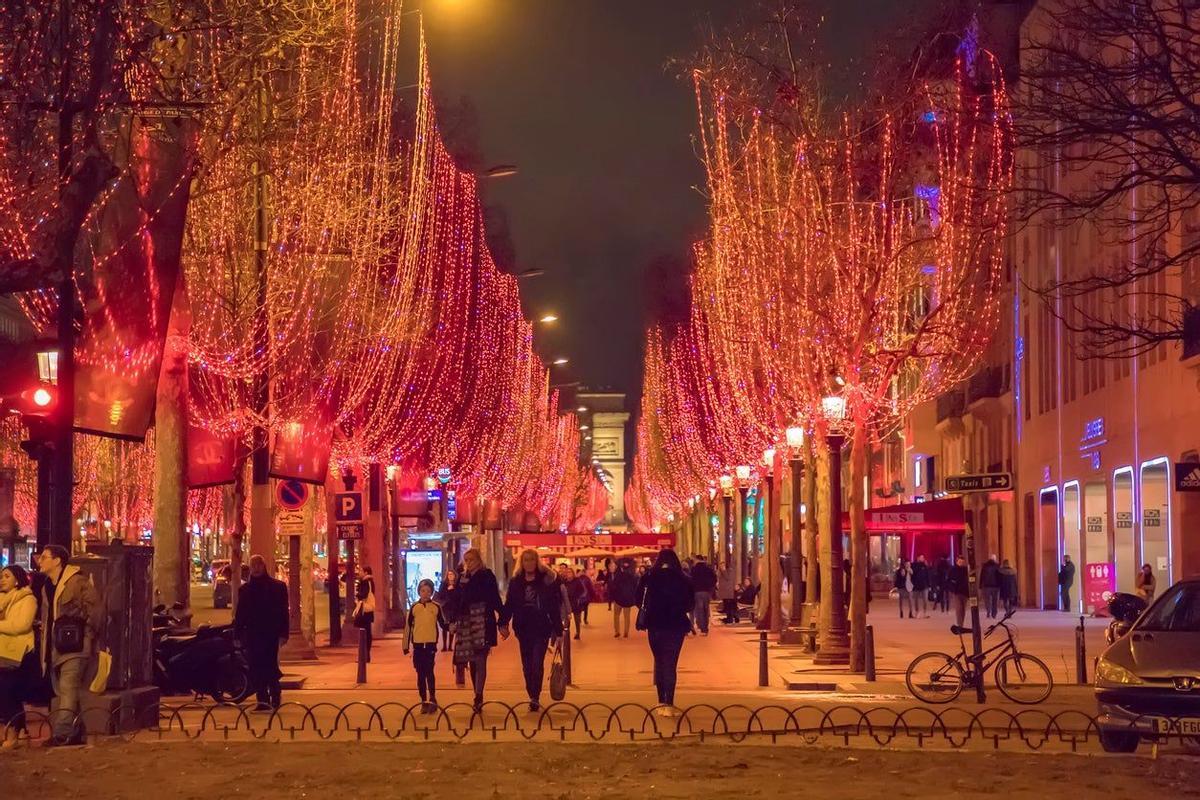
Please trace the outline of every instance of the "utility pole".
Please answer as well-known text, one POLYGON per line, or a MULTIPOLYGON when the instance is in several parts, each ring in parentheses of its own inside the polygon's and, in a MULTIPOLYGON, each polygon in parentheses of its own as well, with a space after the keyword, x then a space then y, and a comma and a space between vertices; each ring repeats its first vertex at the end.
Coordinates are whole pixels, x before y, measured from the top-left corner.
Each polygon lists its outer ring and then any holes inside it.
POLYGON ((275 574, 275 551, 272 498, 270 490, 268 424, 270 414, 269 355, 270 349, 267 301, 267 252, 269 237, 266 164, 262 161, 263 129, 266 123, 266 77, 260 72, 255 76, 259 83, 256 95, 256 117, 259 153, 253 163, 254 223, 254 261, 256 288, 256 309, 253 322, 252 340, 258 368, 255 374, 252 400, 255 412, 261 417, 252 430, 251 468, 252 472, 250 534, 251 550, 266 559, 268 574, 275 574))

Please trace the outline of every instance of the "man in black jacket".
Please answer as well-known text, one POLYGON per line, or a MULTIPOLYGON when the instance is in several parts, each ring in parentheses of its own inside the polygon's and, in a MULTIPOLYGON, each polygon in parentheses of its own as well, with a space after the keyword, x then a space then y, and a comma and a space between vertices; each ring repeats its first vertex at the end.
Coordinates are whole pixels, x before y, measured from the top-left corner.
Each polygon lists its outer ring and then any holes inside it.
POLYGON ((919 554, 911 566, 912 596, 914 614, 928 618, 928 610, 927 599, 930 583, 929 567, 923 554, 919 554))
POLYGON ((265 560, 261 555, 252 555, 250 559, 250 580, 239 588, 234 623, 234 634, 242 646, 248 661, 251 681, 256 690, 258 704, 255 710, 264 711, 278 708, 281 700, 279 649, 288 640, 289 626, 288 592, 286 584, 268 575, 265 560))
POLYGON ((979 581, 980 590, 983 597, 986 613, 989 619, 997 618, 998 612, 1000 585, 1000 579, 999 564, 996 556, 992 555, 980 568, 979 581))
POLYGON ((949 595, 951 606, 954 613, 957 626, 962 627, 965 620, 969 590, 969 574, 965 556, 957 555, 954 567, 950 567, 947 577, 945 589, 949 595))
POLYGON ((717 575, 710 565, 706 561, 704 556, 698 555, 691 571, 691 578, 695 594, 695 605, 693 616, 695 623, 701 634, 707 636, 709 632, 711 602, 717 586, 717 575))

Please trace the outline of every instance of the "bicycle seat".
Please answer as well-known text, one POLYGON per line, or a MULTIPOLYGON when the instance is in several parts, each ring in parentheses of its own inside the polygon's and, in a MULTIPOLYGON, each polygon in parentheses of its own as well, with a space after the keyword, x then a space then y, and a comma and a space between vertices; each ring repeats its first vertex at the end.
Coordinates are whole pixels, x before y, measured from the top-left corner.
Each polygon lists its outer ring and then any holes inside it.
POLYGON ((973 629, 961 627, 957 625, 953 625, 949 628, 953 634, 959 635, 963 635, 973 633, 973 629))

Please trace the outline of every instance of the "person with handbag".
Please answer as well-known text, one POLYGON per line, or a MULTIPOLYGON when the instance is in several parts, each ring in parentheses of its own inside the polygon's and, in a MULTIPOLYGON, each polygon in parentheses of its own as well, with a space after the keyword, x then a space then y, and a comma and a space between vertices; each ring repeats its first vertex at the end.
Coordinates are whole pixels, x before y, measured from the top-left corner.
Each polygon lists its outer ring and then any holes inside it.
POLYGON ((683 573, 678 555, 671 549, 663 549, 659 554, 655 564, 644 576, 639 587, 640 602, 637 619, 637 629, 647 631, 654 662, 654 682, 657 689, 659 706, 653 712, 661 717, 674 715, 674 700, 677 678, 678 662, 683 642, 692 629, 689 615, 694 608, 695 594, 691 580, 683 573))
POLYGON ((98 594, 90 579, 76 565, 70 564, 70 553, 60 545, 46 545, 38 559, 39 572, 47 579, 43 584, 41 606, 42 645, 40 655, 50 680, 54 698, 51 707, 51 722, 52 734, 46 746, 75 746, 84 744, 85 728, 80 713, 80 698, 83 688, 90 679, 85 673, 94 667, 97 643, 103 619, 103 608, 98 594))
POLYGON ((370 663, 373 641, 373 626, 375 619, 376 602, 375 587, 372 570, 370 566, 359 565, 357 569, 356 606, 353 615, 353 624, 359 629, 366 640, 366 661, 370 663))
POLYGON ((263 556, 255 554, 250 557, 250 580, 239 588, 234 623, 234 635, 241 644, 247 657, 251 681, 256 690, 258 712, 278 709, 281 703, 281 671, 279 667, 279 649, 289 638, 289 614, 288 591, 286 584, 270 576, 263 556))
MULTIPOLYGON (((503 602, 500 597, 498 583, 494 573, 484 565, 479 550, 472 547, 464 553, 460 584, 460 597, 456 611, 456 630, 454 648, 454 663, 469 668, 474 694, 473 710, 478 714, 482 711, 487 673, 487 663, 491 648, 497 646, 498 618, 503 612, 503 602)), ((505 638, 509 635, 506 627, 498 632, 505 638)))
POLYGON ((537 712, 540 708, 540 696, 543 684, 547 649, 552 644, 558 649, 563 631, 563 594, 556 574, 542 563, 536 551, 528 549, 521 553, 516 571, 508 585, 504 606, 499 621, 501 632, 506 634, 510 624, 518 639, 523 673, 530 711, 537 712))
POLYGON ((37 612, 37 601, 30 587, 29 574, 20 565, 11 565, 0 571, 0 740, 0 747, 8 749, 18 746, 21 741, 21 735, 26 732, 25 715, 23 703, 27 676, 36 668, 35 640, 33 627, 37 612))

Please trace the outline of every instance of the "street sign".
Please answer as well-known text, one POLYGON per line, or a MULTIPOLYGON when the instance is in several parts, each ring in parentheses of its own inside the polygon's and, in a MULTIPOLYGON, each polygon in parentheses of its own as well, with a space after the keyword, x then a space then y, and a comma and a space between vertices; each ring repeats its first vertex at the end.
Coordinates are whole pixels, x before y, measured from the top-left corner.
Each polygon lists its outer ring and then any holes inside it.
POLYGON ((971 474, 945 477, 945 491, 952 493, 968 493, 1010 490, 1013 486, 1011 473, 1006 472, 1002 473, 993 473, 971 474))
POLYGON ((1116 514, 1116 528, 1121 529, 1129 529, 1133 527, 1133 512, 1124 512, 1118 511, 1116 514))
POLYGON ((1086 519, 1086 533, 1103 533, 1103 516, 1088 516, 1086 519))
POLYGON ((1143 509, 1143 527, 1147 528, 1152 527, 1161 527, 1161 509, 1155 508, 1143 509))
POLYGON ((276 481, 276 503, 280 508, 291 511, 300 510, 308 500, 310 492, 308 484, 292 479, 276 481))
POLYGON ((304 531, 304 512, 296 510, 284 510, 278 513, 277 519, 281 535, 301 535, 304 531))
POLYGON ((363 537, 363 525, 360 523, 339 523, 336 528, 338 540, 344 541, 349 540, 361 540, 363 537))
POLYGON ((437 470, 437 479, 439 483, 444 485, 450 483, 452 479, 452 470, 448 467, 442 467, 437 470))
POLYGON ((1175 490, 1178 492, 1200 492, 1200 463, 1188 462, 1188 463, 1175 463, 1175 490))
POLYGON ((447 506, 447 518, 450 520, 455 520, 457 516, 457 503, 456 490, 446 490, 447 506))
POLYGON ((339 540, 358 540, 363 538, 363 514, 364 510, 363 495, 361 491, 336 492, 334 500, 334 513, 336 534, 339 540))

